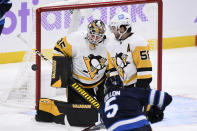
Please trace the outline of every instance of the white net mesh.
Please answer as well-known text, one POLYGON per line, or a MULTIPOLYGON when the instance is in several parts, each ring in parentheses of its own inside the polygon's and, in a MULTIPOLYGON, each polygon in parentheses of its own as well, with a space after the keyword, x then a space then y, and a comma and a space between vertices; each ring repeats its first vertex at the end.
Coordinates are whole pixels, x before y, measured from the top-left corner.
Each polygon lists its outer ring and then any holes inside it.
MULTIPOLYGON (((152 61, 153 67, 153 81, 151 84, 152 88, 157 88, 157 48, 158 26, 158 7, 157 3, 131 4, 127 5, 103 7, 90 8, 86 9, 58 10, 58 6, 70 4, 88 3, 105 2, 109 2, 109 0, 69 0, 61 2, 55 3, 51 3, 40 7, 46 7, 57 6, 56 10, 53 8, 49 11, 41 13, 41 53, 49 59, 51 60, 52 55, 52 51, 55 44, 59 39, 75 31, 83 30, 86 31, 88 23, 94 19, 101 19, 107 26, 111 18, 118 12, 122 11, 127 12, 130 14, 132 22, 132 31, 142 36, 148 41, 150 49, 150 57, 152 61)), ((35 72, 31 70, 31 65, 35 63, 35 54, 33 50, 36 48, 35 41, 35 27, 39 25, 35 25, 33 28, 32 38, 29 42, 30 48, 25 55, 21 69, 17 78, 15 87, 8 91, 2 100, 6 103, 8 102, 13 103, 18 103, 22 105, 27 105, 33 107, 35 106, 35 90, 36 86, 35 77, 35 72)), ((46 62, 47 61, 42 60, 41 65, 41 97, 46 97, 53 98, 61 95, 65 95, 65 89, 57 89, 50 87, 51 77, 51 72, 52 66, 46 62)), ((112 35, 109 31, 107 28, 107 35, 112 35)), ((36 20, 34 14, 33 20, 36 20)), ((35 14, 35 8, 34 11, 35 14)))

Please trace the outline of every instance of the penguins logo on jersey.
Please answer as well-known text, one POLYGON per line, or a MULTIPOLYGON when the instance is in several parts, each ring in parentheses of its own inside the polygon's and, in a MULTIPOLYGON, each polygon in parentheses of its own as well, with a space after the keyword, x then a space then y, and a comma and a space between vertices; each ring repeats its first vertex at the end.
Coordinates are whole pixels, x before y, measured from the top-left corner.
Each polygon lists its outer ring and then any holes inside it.
POLYGON ((117 52, 115 57, 112 57, 112 60, 114 64, 116 69, 120 71, 119 72, 121 77, 124 78, 124 68, 129 64, 131 63, 127 61, 127 59, 128 55, 121 53, 117 54, 117 52))
POLYGON ((101 70, 106 66, 105 63, 107 60, 107 59, 102 57, 99 55, 100 56, 95 56, 92 54, 91 54, 87 57, 83 57, 85 63, 87 68, 87 71, 85 70, 82 72, 89 73, 90 77, 91 78, 93 79, 98 74, 99 70, 101 70))

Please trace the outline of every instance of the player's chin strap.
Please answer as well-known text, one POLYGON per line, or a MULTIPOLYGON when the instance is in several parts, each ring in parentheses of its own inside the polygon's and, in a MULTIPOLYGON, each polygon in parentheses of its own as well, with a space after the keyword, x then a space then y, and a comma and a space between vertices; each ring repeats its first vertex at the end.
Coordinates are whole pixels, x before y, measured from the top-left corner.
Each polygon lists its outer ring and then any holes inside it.
POLYGON ((119 35, 118 41, 119 40, 123 40, 121 39, 124 34, 126 34, 128 29, 124 32, 122 33, 121 34, 119 30, 120 37, 119 35))
POLYGON ((127 33, 128 29, 132 27, 130 26, 126 27, 128 25, 125 25, 125 26, 126 30, 122 33, 119 31, 118 31, 120 35, 118 39, 119 41, 121 40, 123 39, 121 39, 123 35, 127 33))

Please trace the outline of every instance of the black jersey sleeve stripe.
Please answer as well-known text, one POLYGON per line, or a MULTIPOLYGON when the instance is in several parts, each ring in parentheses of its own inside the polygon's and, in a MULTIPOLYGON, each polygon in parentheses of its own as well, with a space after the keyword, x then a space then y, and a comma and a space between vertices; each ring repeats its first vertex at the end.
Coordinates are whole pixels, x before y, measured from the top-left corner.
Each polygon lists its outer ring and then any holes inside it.
POLYGON ((58 52, 62 52, 60 53, 64 54, 61 50, 56 47, 53 49, 58 52))
POLYGON ((137 72, 150 71, 152 71, 152 67, 147 67, 149 68, 137 68, 137 72))

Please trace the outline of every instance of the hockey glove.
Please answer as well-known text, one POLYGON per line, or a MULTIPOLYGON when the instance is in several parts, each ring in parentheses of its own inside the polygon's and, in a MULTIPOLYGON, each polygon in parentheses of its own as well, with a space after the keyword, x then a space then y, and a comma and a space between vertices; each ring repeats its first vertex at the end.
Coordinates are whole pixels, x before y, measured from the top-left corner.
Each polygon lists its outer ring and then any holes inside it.
POLYGON ((151 111, 148 111, 145 113, 147 118, 151 123, 155 123, 163 120, 164 115, 163 110, 162 111, 159 107, 155 106, 152 106, 150 110, 151 111))
POLYGON ((53 62, 51 80, 51 86, 54 87, 58 87, 67 88, 68 84, 69 85, 72 78, 72 58, 64 56, 53 56, 53 62))

